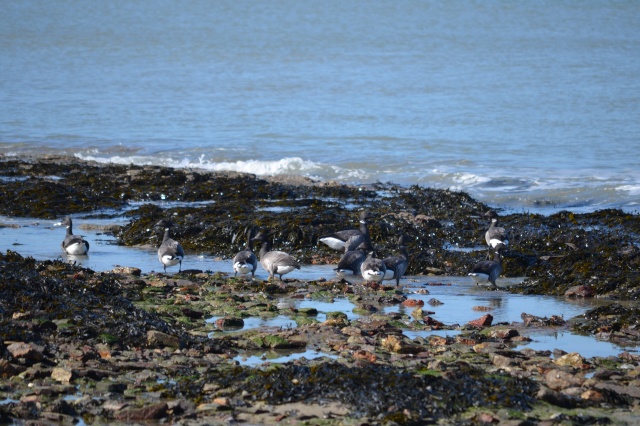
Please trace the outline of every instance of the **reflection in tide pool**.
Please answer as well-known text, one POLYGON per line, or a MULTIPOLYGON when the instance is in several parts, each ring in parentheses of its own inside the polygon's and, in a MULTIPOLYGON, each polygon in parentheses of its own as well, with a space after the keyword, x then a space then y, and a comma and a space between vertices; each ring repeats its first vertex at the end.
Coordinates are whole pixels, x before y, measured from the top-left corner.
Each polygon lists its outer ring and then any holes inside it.
MULTIPOLYGON (((286 329, 295 328, 297 325, 294 320, 286 316, 280 315, 268 318, 256 317, 243 318, 244 325, 241 327, 225 327, 224 331, 218 328, 217 332, 225 331, 226 332, 232 331, 247 330, 262 328, 275 328, 286 329)), ((219 319, 224 317, 216 316, 208 319, 204 322, 214 324, 219 319)), ((213 336, 215 332, 209 333, 209 337, 213 336)))
MULTIPOLYGON (((521 313, 526 313, 541 317, 549 317, 553 315, 558 315, 568 319, 583 313, 588 309, 603 304, 597 299, 570 299, 548 296, 540 296, 513 294, 501 290, 491 291, 475 285, 469 277, 413 277, 420 280, 423 284, 407 288, 407 297, 425 302, 422 310, 434 312, 431 317, 447 325, 463 325, 487 313, 493 315, 493 324, 502 323, 522 322, 521 313), (430 294, 419 294, 414 292, 419 289, 427 290, 430 294), (475 307, 481 307, 489 311, 478 311, 475 307), (432 299, 436 300, 442 304, 430 303, 432 299)), ((398 312, 406 314, 410 314, 413 309, 400 306, 391 306, 384 309, 384 313, 398 312)))
POLYGON ((330 355, 313 350, 304 350, 300 351, 286 350, 274 350, 257 355, 241 354, 233 359, 243 365, 250 366, 257 366, 267 362, 283 363, 304 358, 308 360, 324 357, 332 359, 337 359, 337 355, 330 355))
POLYGON ((628 350, 634 352, 640 350, 639 346, 631 347, 623 347, 607 341, 600 340, 591 336, 584 336, 571 333, 565 330, 559 330, 555 332, 549 332, 549 330, 540 330, 532 329, 530 333, 523 332, 523 334, 534 340, 530 342, 524 342, 516 348, 518 350, 526 348, 534 349, 538 351, 558 349, 569 353, 573 352, 577 352, 584 357, 588 358, 593 357, 605 357, 619 354, 628 350))

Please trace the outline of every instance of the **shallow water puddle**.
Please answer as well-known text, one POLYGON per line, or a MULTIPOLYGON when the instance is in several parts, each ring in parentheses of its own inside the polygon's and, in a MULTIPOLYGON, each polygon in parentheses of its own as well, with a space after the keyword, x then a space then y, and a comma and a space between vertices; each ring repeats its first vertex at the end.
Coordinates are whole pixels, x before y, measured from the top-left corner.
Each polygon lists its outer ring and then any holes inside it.
MULTIPOLYGON (((529 296, 512 294, 499 290, 493 291, 475 285, 469 277, 433 277, 416 276, 403 278, 400 284, 408 297, 425 301, 423 310, 435 312, 429 316, 447 325, 462 325, 487 313, 494 317, 493 323, 522 323, 522 312, 541 317, 561 315, 567 320, 582 313, 591 308, 608 302, 597 299, 569 299, 546 296, 529 296), (491 310, 486 312, 474 310, 477 305, 491 310), (429 304, 430 299, 435 299, 443 304, 429 304), (417 294, 417 290, 427 290, 430 294, 417 294)), ((0 228, 0 251, 11 250, 38 260, 59 259, 76 262, 80 265, 96 271, 108 271, 118 266, 127 266, 140 268, 144 274, 162 271, 155 247, 130 247, 117 245, 114 237, 93 229, 82 229, 83 224, 98 225, 124 224, 129 219, 74 219, 74 233, 84 236, 91 244, 90 255, 73 257, 63 254, 60 245, 66 233, 57 220, 43 220, 0 217, 0 222, 8 226, 0 228)), ((575 335, 565 330, 559 331, 555 335, 532 328, 528 334, 534 341, 522 346, 542 350, 562 349, 569 352, 576 351, 587 356, 601 356, 616 355, 624 350, 639 351, 639 347, 625 348, 609 342, 599 341, 594 337, 575 335)), ((315 318, 319 321, 325 321, 327 312, 341 311, 345 313, 350 321, 360 317, 352 312, 355 306, 346 298, 337 298, 332 301, 287 299, 294 309, 315 308, 320 312, 315 318)), ((183 269, 196 269, 233 275, 231 259, 215 259, 198 253, 187 253, 182 265, 183 269)), ((303 265, 301 269, 286 275, 285 279, 289 278, 310 281, 325 279, 335 279, 334 264, 324 265, 303 265)), ((243 329, 275 327, 285 329, 297 326, 294 320, 282 315, 270 319, 246 318, 243 329)), ((383 313, 397 312, 409 315, 413 309, 395 305, 384 308, 383 313)), ((517 278, 499 278, 498 286, 516 285, 522 280, 517 278)), ((265 271, 258 265, 257 279, 267 279, 265 271)), ((178 267, 168 268, 168 275, 178 271, 178 267)), ((350 278, 349 282, 360 283, 362 278, 350 278)), ((449 335, 454 335, 455 331, 448 330, 449 335)), ((421 331, 415 336, 424 336, 421 331)))
POLYGON ((337 359, 337 355, 332 355, 312 350, 275 350, 259 353, 243 353, 232 359, 242 365, 255 367, 267 362, 278 363, 283 363, 300 359, 312 360, 318 358, 325 357, 333 359, 337 359))
MULTIPOLYGON (((215 333, 224 332, 231 332, 243 330, 275 328, 282 329, 289 329, 297 327, 297 325, 295 321, 289 317, 282 315, 268 318, 254 317, 243 318, 244 326, 230 327, 228 326, 223 329, 217 329, 216 331, 209 333, 209 337, 215 336, 215 333)), ((216 316, 206 319, 205 323, 214 324, 218 319, 225 318, 220 316, 216 316)))

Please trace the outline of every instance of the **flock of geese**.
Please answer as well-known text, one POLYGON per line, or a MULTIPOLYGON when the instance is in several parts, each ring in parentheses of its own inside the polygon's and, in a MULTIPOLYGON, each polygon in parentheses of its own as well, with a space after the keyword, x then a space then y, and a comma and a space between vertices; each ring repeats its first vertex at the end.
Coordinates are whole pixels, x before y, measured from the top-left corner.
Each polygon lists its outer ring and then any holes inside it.
MULTIPOLYGON (((340 279, 350 275, 361 275, 366 282, 380 283, 385 280, 394 280, 399 287, 401 277, 407 272, 409 255, 405 245, 405 236, 401 235, 397 242, 397 255, 377 259, 369 234, 368 226, 369 212, 365 210, 360 213, 360 229, 350 229, 339 231, 320 237, 319 241, 333 249, 344 252, 335 269, 336 274, 340 279)), ((256 233, 252 228, 249 232, 246 248, 235 255, 233 259, 234 276, 251 274, 254 278, 259 262, 271 280, 277 275, 282 282, 282 276, 302 267, 297 260, 286 252, 273 250, 269 235, 262 231, 256 233), (261 243, 258 255, 254 252, 253 247, 256 242, 261 243)), ((492 258, 476 263, 468 275, 479 285, 489 284, 496 289, 496 280, 502 272, 502 251, 508 247, 508 236, 505 229, 497 225, 498 217, 496 211, 491 210, 485 214, 491 221, 489 229, 485 232, 485 239, 492 258)), ((157 254, 166 274, 166 268, 178 265, 180 273, 184 251, 180 244, 170 236, 171 222, 162 219, 155 227, 164 229, 164 236, 157 254)), ((67 217, 61 222, 66 228, 66 236, 62 243, 62 250, 71 255, 88 255, 90 244, 81 236, 73 234, 71 217, 67 217)))

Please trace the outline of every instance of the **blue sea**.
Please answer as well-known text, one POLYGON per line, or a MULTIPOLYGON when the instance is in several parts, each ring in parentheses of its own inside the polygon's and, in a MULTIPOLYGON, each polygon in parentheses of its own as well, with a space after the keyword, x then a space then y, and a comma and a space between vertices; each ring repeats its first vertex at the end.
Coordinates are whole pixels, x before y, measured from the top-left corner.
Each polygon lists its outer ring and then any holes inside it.
POLYGON ((534 1, 300 0, 109 0, 22 0, 3 3, 0 18, 0 155, 65 154, 88 160, 247 172, 259 175, 294 175, 353 184, 389 182, 466 191, 479 200, 504 210, 549 213, 562 209, 583 212, 612 207, 634 212, 640 210, 640 1, 540 0, 534 1))

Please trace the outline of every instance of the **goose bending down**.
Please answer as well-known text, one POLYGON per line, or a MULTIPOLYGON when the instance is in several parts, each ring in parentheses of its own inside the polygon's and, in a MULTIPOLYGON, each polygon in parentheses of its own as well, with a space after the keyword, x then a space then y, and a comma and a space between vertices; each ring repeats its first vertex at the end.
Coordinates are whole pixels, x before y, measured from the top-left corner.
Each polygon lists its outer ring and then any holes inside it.
POLYGON ((360 213, 360 230, 352 229, 339 231, 320 237, 318 240, 336 250, 344 250, 348 240, 347 251, 356 249, 363 242, 370 242, 369 231, 368 232, 367 220, 370 216, 368 211, 365 210, 360 213))
POLYGON ((354 275, 359 275, 361 272, 361 266, 366 258, 368 250, 371 250, 370 244, 366 242, 362 242, 356 249, 348 250, 345 246, 345 252, 340 259, 336 268, 335 267, 336 275, 340 278, 344 278, 349 271, 354 275))
POLYGON ((70 255, 84 255, 88 254, 89 249, 90 245, 88 241, 84 240, 82 236, 77 235, 73 235, 72 226, 72 219, 68 216, 62 220, 61 224, 66 227, 66 234, 65 238, 61 244, 61 246, 64 252, 70 255))
POLYGON ((361 265, 361 274, 365 281, 370 282, 375 282, 379 283, 383 280, 386 272, 386 267, 385 263, 381 259, 374 257, 374 252, 372 251, 368 253, 366 258, 361 265))
POLYGON ((163 265, 165 274, 167 266, 174 266, 179 264, 179 272, 181 272, 181 264, 184 257, 184 251, 180 243, 171 238, 170 231, 172 224, 164 220, 162 220, 155 226, 164 228, 164 233, 163 240, 158 250, 158 259, 163 265))
POLYGON ((282 281, 282 276, 296 269, 301 269, 300 265, 294 257, 282 251, 271 251, 271 243, 268 235, 262 232, 261 232, 253 238, 253 241, 259 241, 262 243, 259 253, 259 261, 262 266, 269 275, 269 279, 273 278, 275 275, 279 275, 280 280, 282 281))
POLYGON ((408 260, 409 256, 406 248, 404 244, 404 235, 398 239, 398 247, 399 255, 387 257, 383 259, 383 261, 386 267, 386 272, 383 280, 389 280, 396 279, 396 286, 399 286, 400 279, 405 273, 408 267, 408 260))
POLYGON ((234 276, 237 276, 238 272, 241 276, 247 275, 250 272, 254 278, 258 262, 257 258, 253 250, 253 238, 255 233, 254 229, 250 229, 247 244, 247 248, 239 252, 234 256, 233 261, 234 276))
POLYGON ((497 212, 491 210, 484 214, 492 221, 489 228, 485 233, 485 239, 488 246, 490 250, 495 249, 498 244, 502 244, 506 248, 509 244, 507 231, 502 227, 497 227, 498 217, 497 212))
POLYGON ((501 252, 504 248, 504 244, 498 244, 495 249, 493 260, 487 260, 476 263, 468 275, 472 277, 476 283, 478 285, 490 283, 492 288, 497 289, 496 280, 502 272, 502 263, 501 252))

